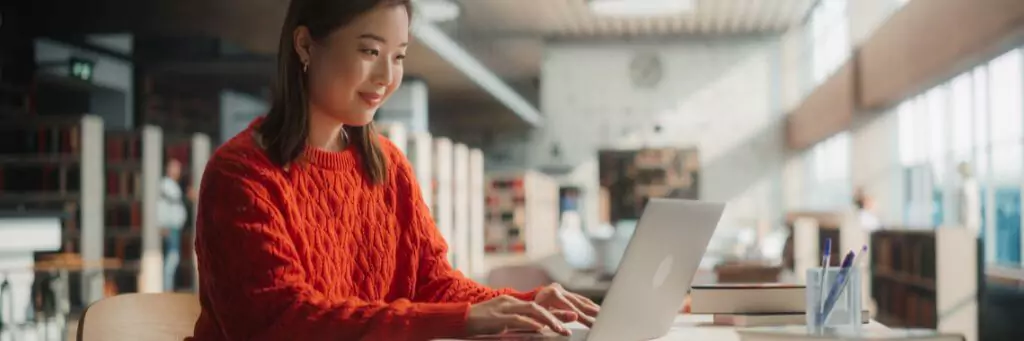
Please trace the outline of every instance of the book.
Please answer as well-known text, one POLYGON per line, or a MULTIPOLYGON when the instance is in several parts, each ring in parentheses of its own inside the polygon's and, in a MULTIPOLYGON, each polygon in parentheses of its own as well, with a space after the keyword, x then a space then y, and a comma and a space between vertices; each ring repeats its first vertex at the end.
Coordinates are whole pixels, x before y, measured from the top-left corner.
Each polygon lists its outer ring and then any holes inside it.
POLYGON ((794 313, 802 315, 806 309, 805 285, 770 283, 754 283, 752 284, 732 284, 696 285, 691 287, 690 295, 691 301, 691 314, 727 314, 750 313, 794 313))
POLYGON ((861 328, 857 330, 848 327, 828 328, 820 332, 812 332, 805 326, 785 326, 781 327, 756 327, 737 330, 741 341, 861 341, 965 341, 964 335, 938 332, 930 329, 896 329, 874 328, 861 328))
MULTIPOLYGON (((806 321, 805 313, 787 313, 754 313, 732 314, 714 314, 713 319, 713 324, 742 327, 773 326, 800 325, 804 325, 806 321)), ((862 314, 862 320, 865 325, 870 321, 869 311, 863 309, 862 314)))

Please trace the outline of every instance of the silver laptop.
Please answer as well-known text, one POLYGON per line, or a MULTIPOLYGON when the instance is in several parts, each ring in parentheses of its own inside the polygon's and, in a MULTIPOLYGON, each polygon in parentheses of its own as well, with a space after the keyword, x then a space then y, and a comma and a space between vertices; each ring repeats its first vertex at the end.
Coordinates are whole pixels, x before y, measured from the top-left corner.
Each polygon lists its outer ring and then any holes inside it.
POLYGON ((601 311, 592 328, 588 329, 577 323, 569 324, 573 336, 506 335, 480 339, 503 340, 633 341, 654 339, 666 335, 680 311, 694 276, 725 208, 724 204, 689 200, 652 198, 647 203, 633 235, 628 244, 618 270, 602 304, 601 311))

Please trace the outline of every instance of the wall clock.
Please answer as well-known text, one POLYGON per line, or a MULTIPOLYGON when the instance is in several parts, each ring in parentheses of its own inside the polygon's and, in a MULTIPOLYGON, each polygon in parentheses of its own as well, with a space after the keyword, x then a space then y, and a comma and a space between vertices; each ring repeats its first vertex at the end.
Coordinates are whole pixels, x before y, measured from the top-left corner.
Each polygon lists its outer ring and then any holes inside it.
POLYGON ((630 76, 634 87, 645 89, 655 88, 660 82, 663 76, 663 64, 661 58, 657 53, 649 52, 646 52, 635 55, 630 64, 630 76))

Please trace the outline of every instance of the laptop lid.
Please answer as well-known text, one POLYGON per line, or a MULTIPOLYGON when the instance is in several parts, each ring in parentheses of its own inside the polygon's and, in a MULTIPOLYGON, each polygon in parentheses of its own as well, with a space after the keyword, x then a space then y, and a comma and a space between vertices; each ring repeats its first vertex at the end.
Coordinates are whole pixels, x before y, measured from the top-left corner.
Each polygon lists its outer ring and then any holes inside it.
POLYGON ((651 198, 646 205, 632 237, 628 243, 618 270, 601 307, 601 312, 587 338, 588 341, 613 341, 654 339, 666 334, 682 307, 691 283, 724 210, 726 204, 679 199, 651 198))

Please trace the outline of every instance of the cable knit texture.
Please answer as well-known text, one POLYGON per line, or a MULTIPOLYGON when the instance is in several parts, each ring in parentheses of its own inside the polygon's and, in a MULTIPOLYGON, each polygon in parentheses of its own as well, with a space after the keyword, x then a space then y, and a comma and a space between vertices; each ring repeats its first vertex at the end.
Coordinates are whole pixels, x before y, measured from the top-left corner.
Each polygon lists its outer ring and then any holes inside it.
POLYGON ((309 148, 287 168, 273 165, 255 141, 253 129, 262 119, 257 119, 244 131, 219 148, 208 162, 202 181, 196 243, 199 268, 201 312, 192 340, 425 340, 462 335, 470 306, 506 293, 530 301, 537 291, 518 293, 505 289, 495 291, 466 278, 451 267, 446 258, 447 246, 434 225, 407 160, 391 142, 382 137, 382 146, 388 158, 389 175, 386 184, 373 185, 362 167, 361 155, 354 144, 339 153, 309 148))

